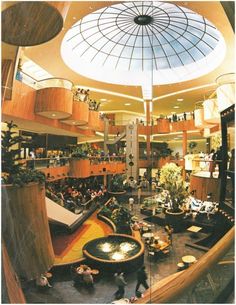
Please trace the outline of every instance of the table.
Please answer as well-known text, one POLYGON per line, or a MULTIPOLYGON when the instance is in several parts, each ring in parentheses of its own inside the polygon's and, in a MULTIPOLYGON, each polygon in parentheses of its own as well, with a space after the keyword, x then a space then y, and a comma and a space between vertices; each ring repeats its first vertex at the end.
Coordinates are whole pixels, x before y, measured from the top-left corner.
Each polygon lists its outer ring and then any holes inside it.
POLYGON ((161 240, 160 239, 158 243, 154 243, 150 245, 150 247, 156 250, 160 250, 162 251, 169 247, 169 244, 166 242, 161 240))
POLYGON ((183 263, 187 264, 191 264, 195 262, 196 262, 196 258, 194 256, 190 255, 185 255, 187 256, 183 256, 182 259, 183 263))
POLYGON ((202 227, 194 226, 194 225, 186 229, 192 233, 191 236, 193 238, 197 238, 198 236, 197 232, 198 233, 201 229, 202 231, 202 227))
POLYGON ((150 232, 146 232, 148 233, 144 233, 142 236, 145 238, 152 238, 154 235, 154 233, 150 232))
POLYGON ((136 216, 132 216, 131 220, 134 221, 138 221, 138 217, 136 216))
POLYGON ((194 226, 194 225, 186 229, 189 231, 193 233, 196 233, 200 231, 201 229, 202 231, 202 227, 194 226))

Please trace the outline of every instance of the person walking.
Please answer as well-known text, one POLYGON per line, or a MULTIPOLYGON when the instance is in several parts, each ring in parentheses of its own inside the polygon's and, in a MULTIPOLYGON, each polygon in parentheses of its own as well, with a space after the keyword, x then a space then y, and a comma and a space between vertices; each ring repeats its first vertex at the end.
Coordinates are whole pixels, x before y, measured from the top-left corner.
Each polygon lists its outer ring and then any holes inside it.
POLYGON ((148 290, 149 286, 147 283, 147 275, 145 270, 145 266, 143 266, 138 270, 137 275, 137 283, 135 291, 137 292, 139 289, 140 285, 143 285, 146 290, 147 288, 148 290))
POLYGON ((125 291, 125 286, 127 283, 125 280, 122 272, 119 272, 115 274, 115 284, 117 285, 118 289, 115 293, 116 299, 120 299, 124 297, 125 291))

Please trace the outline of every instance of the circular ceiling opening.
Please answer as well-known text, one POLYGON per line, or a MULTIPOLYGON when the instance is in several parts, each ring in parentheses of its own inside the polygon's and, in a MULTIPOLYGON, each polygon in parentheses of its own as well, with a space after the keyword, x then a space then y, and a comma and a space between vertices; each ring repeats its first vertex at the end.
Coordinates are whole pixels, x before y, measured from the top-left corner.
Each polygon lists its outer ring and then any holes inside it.
POLYGON ((151 78, 153 85, 168 84, 190 80, 206 74, 215 69, 224 58, 226 47, 223 37, 213 24, 205 18, 187 8, 169 2, 127 2, 116 4, 97 10, 78 21, 68 30, 63 39, 61 47, 61 55, 66 64, 73 70, 82 75, 92 79, 115 84, 132 85, 144 85, 146 80, 151 78))
POLYGON ((134 22, 139 25, 147 25, 151 23, 152 23, 153 19, 151 16, 147 15, 138 15, 140 16, 136 16, 134 19, 134 22))

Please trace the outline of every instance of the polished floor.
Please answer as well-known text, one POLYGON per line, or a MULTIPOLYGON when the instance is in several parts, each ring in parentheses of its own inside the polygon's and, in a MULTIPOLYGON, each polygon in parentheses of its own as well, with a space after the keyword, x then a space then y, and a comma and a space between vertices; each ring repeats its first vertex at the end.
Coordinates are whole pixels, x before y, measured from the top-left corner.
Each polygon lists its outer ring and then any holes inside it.
MULTIPOLYGON (((25 286, 24 289, 25 296, 28 303, 66 303, 89 304, 97 304, 95 303, 106 304, 111 303, 115 298, 114 294, 117 289, 114 280, 114 274, 106 274, 101 271, 95 280, 94 288, 89 289, 85 287, 74 287, 74 286, 69 269, 62 268, 53 271, 53 277, 51 280, 53 287, 46 291, 40 292, 35 286, 33 282, 25 286)), ((182 232, 173 234, 173 244, 169 255, 165 258, 154 260, 153 258, 149 257, 147 251, 145 251, 145 264, 148 275, 148 281, 150 286, 153 284, 177 271, 177 263, 181 261, 182 256, 187 255, 193 255, 198 259, 205 252, 185 246, 185 243, 191 242, 192 238, 191 232, 185 231, 182 232)), ((125 291, 125 297, 130 298, 135 295, 136 277, 136 272, 124 274, 127 284, 125 291)), ((163 228, 156 224, 152 224, 152 231, 158 233, 158 235, 164 234, 163 228)), ((146 218, 146 216, 141 215, 137 203, 134 207, 134 213, 141 218, 146 218)), ((142 286, 139 291, 144 291, 142 286)), ((203 233, 200 233, 200 238, 203 233)))

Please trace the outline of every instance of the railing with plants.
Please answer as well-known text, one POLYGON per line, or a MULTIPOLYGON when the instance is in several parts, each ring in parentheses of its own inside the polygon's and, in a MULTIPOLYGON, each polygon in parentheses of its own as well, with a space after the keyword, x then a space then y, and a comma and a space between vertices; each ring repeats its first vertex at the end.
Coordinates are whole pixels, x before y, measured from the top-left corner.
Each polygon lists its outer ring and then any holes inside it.
MULTIPOLYGON (((26 165, 27 168, 51 168, 55 167, 68 166, 69 164, 70 157, 63 157, 59 158, 41 158, 31 159, 33 158, 27 159, 22 159, 20 162, 26 165)), ((123 155, 119 156, 114 156, 94 157, 95 156, 80 158, 83 159, 88 159, 90 160, 90 164, 113 163, 117 163, 117 162, 121 163, 125 163, 125 157, 126 156, 123 155)))

